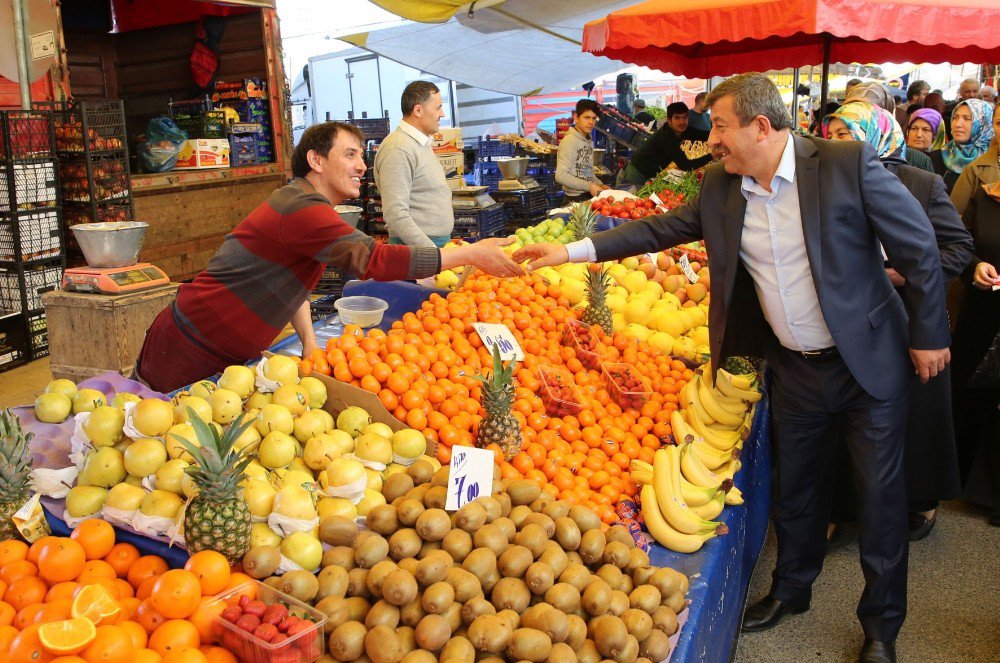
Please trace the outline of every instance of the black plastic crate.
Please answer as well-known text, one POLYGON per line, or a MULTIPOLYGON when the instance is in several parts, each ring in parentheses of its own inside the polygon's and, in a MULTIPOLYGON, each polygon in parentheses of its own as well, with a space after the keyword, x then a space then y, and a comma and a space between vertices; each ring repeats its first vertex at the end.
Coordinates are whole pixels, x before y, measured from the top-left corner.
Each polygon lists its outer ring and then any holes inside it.
POLYGON ((512 143, 508 143, 493 139, 488 139, 480 137, 477 148, 477 158, 482 159, 498 157, 510 157, 514 156, 516 146, 512 143))
POLYGON ((24 317, 21 313, 13 313, 0 309, 0 372, 8 370, 23 364, 28 360, 29 355, 24 317))
POLYGON ((61 201, 57 165, 54 160, 27 162, 0 162, 0 213, 16 213, 58 208, 61 201))
POLYGON ((92 205, 66 205, 63 215, 67 227, 78 224, 96 222, 115 222, 132 220, 132 206, 130 201, 100 203, 92 205))
POLYGON ((44 311, 27 314, 26 319, 27 333, 28 343, 27 343, 30 359, 34 360, 49 355, 49 348, 47 323, 44 311))
POLYGON ((561 189, 547 195, 547 206, 549 210, 565 206, 565 194, 561 189))
POLYGON ((55 126, 53 114, 46 110, 0 110, 0 161, 8 163, 19 161, 27 161, 53 158, 55 149, 55 126))
POLYGON ((339 121, 353 125, 359 128, 365 134, 365 143, 380 143, 388 136, 391 130, 390 121, 388 117, 376 118, 351 118, 339 121))
POLYGON ((23 262, 59 258, 63 253, 62 226, 59 209, 52 208, 6 215, 0 214, 0 262, 23 262))
POLYGON ((310 301, 311 311, 311 316, 314 322, 333 315, 337 312, 334 305, 340 297, 339 295, 325 295, 310 301))
POLYGON ((455 223, 452 233, 452 238, 462 238, 470 241, 499 236, 505 232, 507 216, 503 205, 498 202, 488 207, 475 210, 455 210, 455 223))
POLYGON ((35 106, 53 111, 55 118, 55 147, 58 152, 67 153, 89 153, 110 151, 123 152, 126 148, 126 128, 123 102, 119 100, 98 100, 96 101, 36 102, 35 106))
POLYGON ((503 204, 507 209, 508 216, 534 216, 547 210, 546 189, 542 185, 528 189, 518 190, 498 190, 490 196, 497 202, 503 204))
POLYGON ((63 268, 61 264, 45 264, 31 267, 18 266, 14 268, 0 269, 0 310, 15 311, 38 311, 43 310, 42 295, 61 286, 63 268))
POLYGON ((60 180, 64 203, 117 202, 124 202, 131 198, 131 187, 127 159, 104 154, 105 155, 69 157, 61 160, 59 170, 60 180))
POLYGON ((491 194, 498 190, 500 182, 503 178, 496 164, 489 162, 480 162, 475 165, 474 174, 474 183, 478 186, 486 186, 488 190, 491 194))

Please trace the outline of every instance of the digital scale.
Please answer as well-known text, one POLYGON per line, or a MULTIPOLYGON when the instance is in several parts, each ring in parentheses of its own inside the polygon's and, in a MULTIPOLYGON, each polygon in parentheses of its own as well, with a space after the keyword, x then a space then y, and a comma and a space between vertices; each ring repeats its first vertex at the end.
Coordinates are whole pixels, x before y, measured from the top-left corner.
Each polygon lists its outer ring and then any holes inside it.
POLYGON ((535 179, 527 175, 527 171, 529 159, 525 157, 515 157, 511 158, 502 158, 495 161, 500 171, 503 178, 498 185, 498 189, 504 191, 515 191, 531 189, 539 186, 535 179))
POLYGON ((452 190, 452 202, 453 208, 463 210, 487 208, 495 204, 495 202, 488 192, 488 187, 484 186, 466 186, 452 190))
POLYGON ((70 268, 64 271, 62 286, 64 290, 75 292, 107 294, 115 295, 139 291, 167 284, 171 281, 161 269, 149 263, 137 263, 131 266, 108 268, 86 267, 70 268))

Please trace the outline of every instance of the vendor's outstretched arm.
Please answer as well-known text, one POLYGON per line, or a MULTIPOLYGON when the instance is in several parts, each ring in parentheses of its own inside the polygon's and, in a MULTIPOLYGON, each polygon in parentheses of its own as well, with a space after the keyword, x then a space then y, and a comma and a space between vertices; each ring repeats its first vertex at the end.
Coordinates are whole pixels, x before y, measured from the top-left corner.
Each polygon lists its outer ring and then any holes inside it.
POLYGON ((524 269, 513 261, 500 247, 513 243, 514 238, 494 239, 485 239, 475 243, 441 249, 441 267, 442 271, 460 266, 471 265, 491 275, 502 277, 516 276, 524 274, 524 269))
POLYGON ((302 358, 307 358, 312 352, 318 348, 314 328, 312 322, 310 301, 306 299, 292 317, 291 324, 302 344, 302 358))

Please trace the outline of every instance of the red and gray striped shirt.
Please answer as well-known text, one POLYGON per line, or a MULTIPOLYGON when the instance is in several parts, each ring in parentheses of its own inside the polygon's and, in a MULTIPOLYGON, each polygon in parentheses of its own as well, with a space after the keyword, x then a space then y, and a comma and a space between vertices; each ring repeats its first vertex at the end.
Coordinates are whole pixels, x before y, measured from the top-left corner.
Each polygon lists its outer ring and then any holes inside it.
POLYGON ((327 199, 302 178, 277 190, 244 219, 227 237, 207 267, 191 282, 180 285, 174 305, 175 319, 183 331, 221 357, 241 362, 251 359, 268 347, 315 287, 328 265, 367 279, 385 281, 425 278, 440 271, 440 251, 434 247, 411 247, 380 244, 344 222, 327 199))

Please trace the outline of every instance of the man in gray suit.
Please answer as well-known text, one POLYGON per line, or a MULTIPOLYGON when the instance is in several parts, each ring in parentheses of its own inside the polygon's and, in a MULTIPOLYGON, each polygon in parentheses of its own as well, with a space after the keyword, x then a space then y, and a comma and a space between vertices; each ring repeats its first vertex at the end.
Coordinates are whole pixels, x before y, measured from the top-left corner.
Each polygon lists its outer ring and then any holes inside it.
POLYGON ((709 143, 721 163, 707 167, 701 192, 685 206, 566 245, 540 244, 525 246, 514 254, 515 261, 531 260, 532 269, 561 263, 620 259, 704 238, 715 285, 709 323, 714 367, 735 353, 764 355, 773 371, 772 408, 778 471, 775 516, 779 552, 770 595, 746 611, 743 628, 748 631, 772 628, 784 615, 808 610, 812 584, 822 568, 831 494, 824 468, 830 459, 829 430, 839 420, 844 425, 862 507, 860 526, 861 564, 867 583, 856 612, 866 635, 860 658, 862 662, 895 662, 895 640, 906 613, 907 505, 902 466, 908 380, 913 370, 925 381, 945 368, 951 357, 940 262, 932 228, 920 204, 880 162, 868 143, 841 143, 792 135, 793 124, 774 84, 761 74, 744 74, 721 83, 707 97, 713 124, 709 143), (884 270, 881 246, 906 282, 902 298, 895 291, 884 270))

